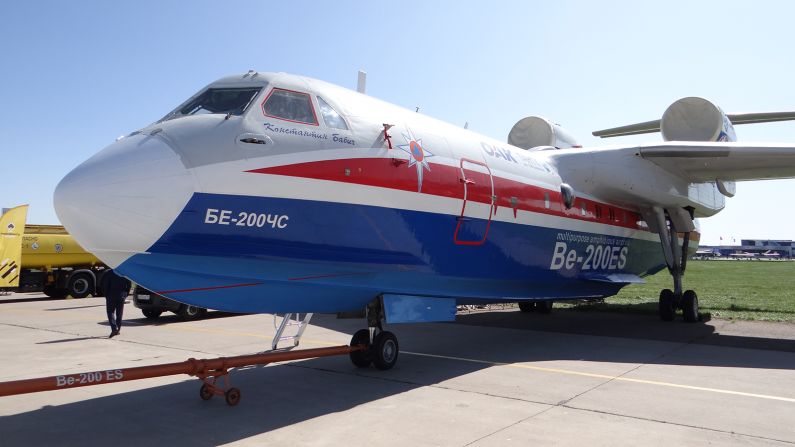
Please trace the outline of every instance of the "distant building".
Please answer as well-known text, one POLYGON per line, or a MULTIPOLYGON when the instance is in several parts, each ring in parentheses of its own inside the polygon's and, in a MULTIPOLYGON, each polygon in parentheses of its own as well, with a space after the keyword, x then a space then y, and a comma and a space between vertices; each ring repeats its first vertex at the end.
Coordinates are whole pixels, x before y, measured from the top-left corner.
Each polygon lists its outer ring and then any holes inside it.
POLYGON ((712 253, 712 256, 742 258, 747 258, 790 259, 795 257, 795 242, 787 240, 741 239, 741 245, 730 245, 708 246, 700 245, 697 256, 702 257, 711 257, 706 254, 712 253))

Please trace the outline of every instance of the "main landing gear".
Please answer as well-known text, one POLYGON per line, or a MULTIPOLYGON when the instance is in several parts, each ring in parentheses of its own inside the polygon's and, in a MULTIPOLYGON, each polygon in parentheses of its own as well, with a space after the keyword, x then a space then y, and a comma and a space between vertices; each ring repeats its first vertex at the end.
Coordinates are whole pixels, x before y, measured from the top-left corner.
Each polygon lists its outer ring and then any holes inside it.
POLYGON ((399 346, 397 338, 393 333, 383 330, 382 323, 384 316, 382 301, 378 298, 369 304, 366 309, 368 328, 357 331, 351 339, 350 346, 364 345, 368 348, 364 350, 350 352, 350 358, 353 364, 360 368, 366 368, 372 365, 381 370, 391 369, 397 362, 399 351, 399 346))
POLYGON ((666 212, 661 208, 653 208, 654 215, 668 269, 673 278, 674 290, 664 289, 660 292, 659 301, 659 316, 664 321, 673 321, 676 311, 681 309, 686 322, 699 322, 699 310, 697 294, 692 290, 683 291, 682 280, 686 267, 690 233, 692 225, 692 210, 685 210, 689 216, 676 215, 666 219, 666 212), (678 243, 678 228, 683 227, 684 240, 681 248, 678 243), (689 223, 685 218, 689 217, 689 223))

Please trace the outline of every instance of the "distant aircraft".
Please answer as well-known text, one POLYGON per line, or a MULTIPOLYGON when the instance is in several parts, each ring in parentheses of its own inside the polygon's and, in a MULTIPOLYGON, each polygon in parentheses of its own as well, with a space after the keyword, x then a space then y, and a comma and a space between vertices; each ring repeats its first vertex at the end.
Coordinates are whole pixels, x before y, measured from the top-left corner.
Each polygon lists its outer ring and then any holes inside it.
POLYGON ((739 252, 732 253, 728 255, 730 258, 745 259, 751 259, 756 258, 760 255, 758 253, 754 253, 742 251, 737 251, 739 252))
POLYGON ((720 252, 716 251, 714 251, 711 249, 698 249, 695 254, 698 257, 719 257, 721 256, 720 252))
POLYGON ((715 215, 735 192, 734 181, 795 177, 795 145, 736 143, 732 124, 792 119, 793 113, 725 115, 718 107, 701 98, 683 98, 670 106, 661 119, 594 133, 604 137, 661 131, 666 143, 583 148, 557 124, 538 116, 518 120, 505 143, 338 86, 297 75, 251 72, 214 81, 155 123, 118 140, 70 172, 56 188, 54 200, 59 219, 79 243, 109 265, 150 290, 188 304, 234 312, 335 312, 365 310, 368 328, 354 334, 353 343, 372 343, 369 353, 351 355, 356 365, 389 369, 398 357, 397 337, 381 328, 383 323, 453 320, 457 305, 518 301, 521 310, 547 312, 553 301, 606 297, 666 267, 672 274, 673 288, 660 291, 658 312, 663 320, 672 320, 680 308, 686 321, 698 321, 698 296, 681 285, 688 254, 694 253, 700 236, 694 218, 715 215))

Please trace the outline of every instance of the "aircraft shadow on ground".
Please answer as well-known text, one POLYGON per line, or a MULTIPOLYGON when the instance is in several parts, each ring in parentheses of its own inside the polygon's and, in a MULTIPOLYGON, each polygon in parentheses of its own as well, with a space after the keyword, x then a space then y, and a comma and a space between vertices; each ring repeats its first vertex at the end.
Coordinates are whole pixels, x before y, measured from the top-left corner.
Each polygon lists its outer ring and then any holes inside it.
MULTIPOLYGON (((233 386, 242 389, 243 397, 239 406, 229 409, 220 397, 204 403, 198 396, 199 380, 187 380, 173 384, 147 388, 146 381, 136 382, 141 388, 134 391, 39 409, 0 418, 0 431, 5 445, 45 445, 57 440, 58 445, 138 445, 152 441, 154 433, 159 444, 203 446, 232 442, 323 416, 327 416, 422 387, 465 378, 469 374, 492 367, 488 362, 512 364, 524 362, 566 360, 636 364, 640 363, 774 369, 795 369, 795 356, 770 351, 795 352, 795 340, 720 335, 711 324, 664 323, 651 316, 555 311, 550 315, 524 314, 517 311, 460 314, 456 323, 440 324, 394 325, 388 328, 398 334, 403 352, 395 370, 356 369, 345 356, 309 360, 283 365, 243 368, 232 372, 233 386), (481 360, 476 362, 422 356, 415 353, 481 360), (707 344, 746 349, 715 350, 707 344), (695 352, 682 352, 681 346, 696 347, 695 352)), ((362 320, 340 320, 328 315, 317 315, 313 321, 317 326, 350 334, 362 325, 362 320)), ((351 426, 351 437, 364 428, 351 426)))
MULTIPOLYGON (((795 339, 724 334, 715 328, 726 321, 711 320, 695 323, 684 323, 680 314, 674 322, 663 322, 655 315, 631 313, 604 312, 600 311, 592 312, 576 310, 556 310, 550 315, 526 314, 517 311, 487 312, 477 312, 459 315, 456 323, 478 326, 507 328, 592 336, 616 337, 637 340, 647 340, 740 348, 755 350, 765 350, 795 352, 795 339)), ((740 359, 728 360, 721 366, 737 367, 770 368, 792 369, 795 365, 790 364, 774 365, 755 363, 747 364, 740 359)), ((707 365, 707 363, 695 363, 695 365, 707 365)))
MULTIPOLYGON (((463 357, 468 358, 486 353, 485 359, 501 362, 505 360, 493 359, 493 355, 503 351, 493 349, 498 340, 493 339, 488 335, 474 332, 475 337, 465 343, 433 335, 434 329, 451 325, 474 326, 542 332, 547 342, 568 343, 554 335, 561 334, 619 338, 633 340, 639 343, 643 340, 676 343, 740 348, 753 350, 795 352, 795 339, 722 334, 716 328, 723 320, 684 323, 679 315, 674 322, 662 322, 656 315, 597 311, 593 312, 577 310, 556 309, 550 314, 523 313, 516 310, 490 311, 478 311, 458 314, 455 323, 393 325, 386 328, 396 333, 401 341, 411 341, 422 352, 433 347, 437 355, 454 355, 449 352, 454 350, 463 357)), ((576 360, 586 357, 593 361, 645 363, 648 359, 645 353, 639 358, 630 354, 611 353, 602 357, 592 357, 603 350, 584 352, 571 351, 572 355, 560 355, 566 351, 541 348, 533 351, 533 357, 527 357, 529 353, 521 341, 517 347, 504 351, 521 353, 515 361, 576 360)), ((719 365, 712 360, 706 358, 683 362, 680 358, 667 360, 661 357, 657 362, 688 366, 717 366, 786 369, 795 369, 795 365, 788 363, 782 358, 781 364, 756 361, 740 357, 721 360, 719 365)), ((365 325, 362 319, 338 319, 331 315, 316 315, 311 324, 331 330, 351 334, 365 325)), ((156 320, 148 320, 144 318, 125 320, 125 324, 144 325, 187 324, 174 315, 165 315, 156 320)), ((210 319, 233 317, 239 314, 210 311, 205 318, 210 319)), ((530 334, 531 339, 526 341, 539 346, 538 336, 530 334)), ((633 351, 629 345, 625 351, 633 351)))
MULTIPOLYGON (((114 445, 145 445, 150 444, 178 446, 215 446, 244 439, 315 418, 340 412, 390 396, 410 391, 420 385, 336 373, 316 368, 322 359, 299 363, 315 363, 305 367, 290 365, 247 368, 233 372, 233 385, 243 390, 239 406, 230 409, 219 396, 206 403, 199 398, 199 380, 192 380, 61 405, 44 407, 34 411, 0 418, 0 431, 3 435, 3 445, 114 445)), ((365 427, 351 425, 351 437, 365 427)), ((319 438, 323 434, 317 433, 312 438, 319 438)), ((340 364, 348 359, 337 359, 340 364)))

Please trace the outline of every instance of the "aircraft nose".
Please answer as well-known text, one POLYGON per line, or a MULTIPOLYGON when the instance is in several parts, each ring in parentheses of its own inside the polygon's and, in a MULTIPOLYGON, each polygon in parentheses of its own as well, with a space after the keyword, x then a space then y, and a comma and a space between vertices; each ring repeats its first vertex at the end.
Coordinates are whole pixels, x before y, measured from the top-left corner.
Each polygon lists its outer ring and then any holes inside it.
POLYGON ((54 193, 54 206, 61 223, 83 248, 93 253, 104 262, 114 268, 134 254, 144 252, 162 235, 185 206, 194 191, 191 175, 166 141, 157 135, 146 135, 140 134, 121 139, 101 151, 74 169, 61 180, 54 193))

